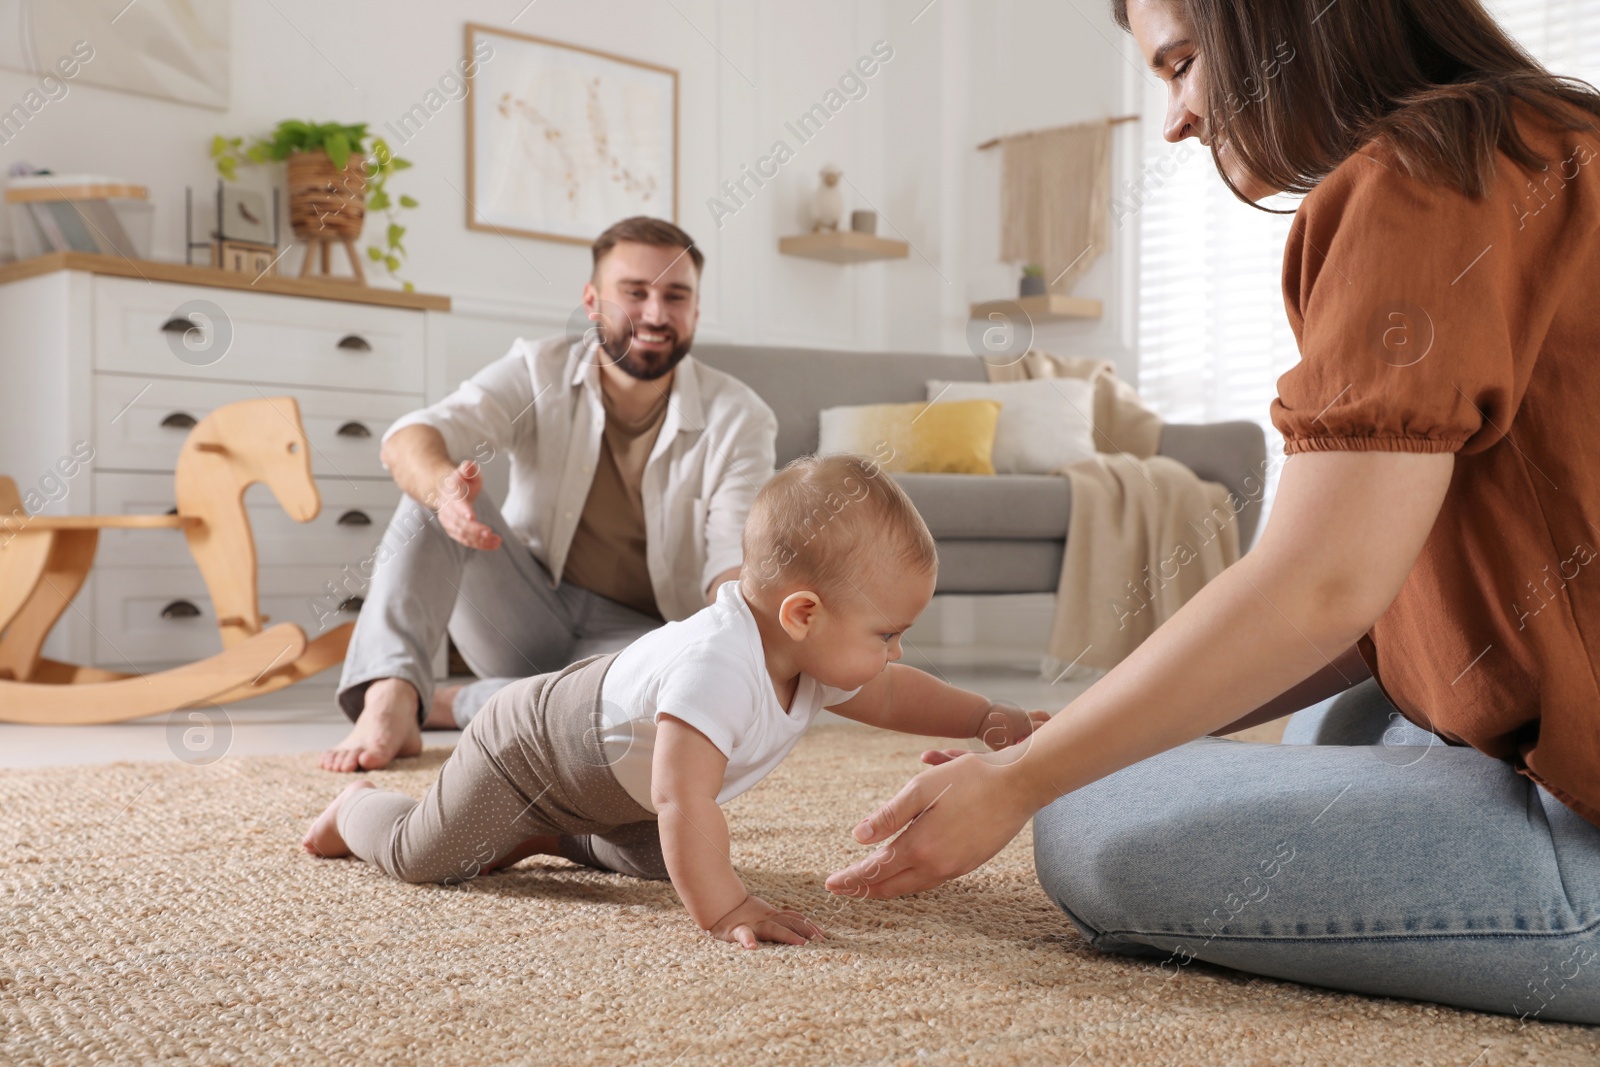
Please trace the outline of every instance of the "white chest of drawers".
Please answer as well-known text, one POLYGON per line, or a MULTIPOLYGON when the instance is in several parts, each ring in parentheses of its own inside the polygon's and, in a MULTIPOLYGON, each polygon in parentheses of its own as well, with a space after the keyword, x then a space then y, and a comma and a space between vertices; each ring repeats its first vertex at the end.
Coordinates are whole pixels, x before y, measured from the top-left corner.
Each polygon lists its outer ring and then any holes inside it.
MULTIPOLYGON (((213 408, 241 399, 287 395, 296 398, 313 451, 312 466, 322 499, 322 513, 308 525, 292 523, 263 485, 246 494, 256 540, 263 610, 276 620, 298 622, 312 638, 359 606, 361 564, 370 559, 400 495, 378 461, 378 439, 392 420, 443 395, 448 298, 293 279, 261 278, 209 270, 60 252, 0 269, 0 473, 13 477, 28 511, 57 515, 161 513, 172 506, 174 460, 190 426, 213 408)), ((155 530, 105 532, 89 580, 53 633, 45 655, 125 671, 189 661, 221 649, 215 616, 180 534, 155 530)))

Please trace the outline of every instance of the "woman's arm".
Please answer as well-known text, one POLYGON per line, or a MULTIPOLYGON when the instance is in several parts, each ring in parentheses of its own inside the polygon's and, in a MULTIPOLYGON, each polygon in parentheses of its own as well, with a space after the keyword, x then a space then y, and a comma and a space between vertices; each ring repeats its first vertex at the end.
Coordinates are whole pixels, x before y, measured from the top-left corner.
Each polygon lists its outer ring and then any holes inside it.
POLYGON ((1237 721, 1307 679, 1362 636, 1398 593, 1434 523, 1454 469, 1452 453, 1318 452, 1294 456, 1285 466, 1269 524, 1258 546, 1208 585, 1127 658, 1005 759, 970 755, 924 772, 854 830, 861 843, 879 843, 909 825, 907 832, 865 860, 830 877, 828 887, 835 892, 886 898, 919 891, 974 869, 997 853, 1037 810, 1057 798, 1124 767, 1237 721))
POLYGON ((1370 671, 1356 647, 1352 646, 1308 678, 1239 719, 1211 732, 1219 736, 1233 733, 1283 717, 1333 696, 1370 677, 1370 671))

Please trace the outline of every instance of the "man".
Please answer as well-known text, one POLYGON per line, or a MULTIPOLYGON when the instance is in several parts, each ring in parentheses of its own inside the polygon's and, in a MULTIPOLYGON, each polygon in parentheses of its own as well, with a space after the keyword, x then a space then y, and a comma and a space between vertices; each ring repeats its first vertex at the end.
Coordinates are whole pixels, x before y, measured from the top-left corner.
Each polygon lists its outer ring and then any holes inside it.
POLYGON ((384 436, 381 458, 406 496, 393 518, 345 662, 337 701, 356 726, 342 743, 321 755, 322 768, 344 772, 380 768, 421 751, 421 727, 463 727, 494 691, 515 677, 547 672, 589 655, 618 650, 665 620, 684 619, 713 599, 718 585, 739 575, 742 527, 757 490, 773 473, 777 419, 751 388, 688 357, 697 321, 702 255, 682 229, 642 215, 615 224, 593 243, 593 272, 582 301, 593 327, 578 341, 559 336, 534 344, 521 340, 445 400, 400 419, 384 436), (459 690, 433 692, 431 661, 447 627, 465 661, 482 680, 459 690), (504 513, 483 492, 478 460, 510 456, 510 483, 504 513))

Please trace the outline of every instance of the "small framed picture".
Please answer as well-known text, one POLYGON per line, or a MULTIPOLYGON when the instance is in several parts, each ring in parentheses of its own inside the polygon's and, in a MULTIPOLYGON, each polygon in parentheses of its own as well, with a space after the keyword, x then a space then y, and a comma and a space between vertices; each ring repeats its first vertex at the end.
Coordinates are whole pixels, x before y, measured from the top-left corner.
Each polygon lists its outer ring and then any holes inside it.
POLYGON ((258 244, 272 245, 275 237, 270 199, 266 193, 225 183, 221 190, 219 223, 220 231, 217 236, 224 241, 243 241, 258 244))

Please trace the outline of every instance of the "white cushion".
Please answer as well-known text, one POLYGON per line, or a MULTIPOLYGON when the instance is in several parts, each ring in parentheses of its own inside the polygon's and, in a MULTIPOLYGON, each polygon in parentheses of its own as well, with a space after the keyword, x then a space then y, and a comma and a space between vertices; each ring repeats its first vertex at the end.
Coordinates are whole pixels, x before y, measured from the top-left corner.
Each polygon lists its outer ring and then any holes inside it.
POLYGON ((992 455, 997 474, 1053 474, 1067 465, 1094 457, 1095 450, 1092 427, 1094 384, 1084 379, 1052 378, 999 383, 931 380, 926 383, 928 401, 991 399, 1002 403, 992 455))

